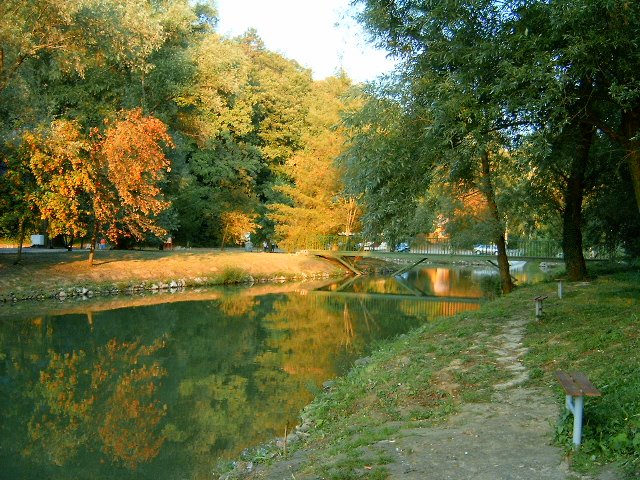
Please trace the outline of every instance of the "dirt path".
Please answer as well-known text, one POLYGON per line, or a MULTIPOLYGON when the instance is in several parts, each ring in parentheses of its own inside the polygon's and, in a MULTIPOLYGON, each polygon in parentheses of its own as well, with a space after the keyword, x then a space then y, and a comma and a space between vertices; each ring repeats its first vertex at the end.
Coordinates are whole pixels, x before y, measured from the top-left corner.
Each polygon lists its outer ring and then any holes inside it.
POLYGON ((550 445, 552 431, 559 412, 557 403, 545 392, 522 386, 528 380, 528 373, 520 359, 527 351, 522 345, 526 321, 505 323, 500 335, 490 342, 500 366, 512 373, 508 381, 495 385, 491 403, 464 404, 460 413, 452 417, 444 426, 436 428, 401 429, 395 441, 380 445, 395 459, 389 468, 391 478, 419 479, 532 480, 561 480, 578 477, 570 474, 560 449, 550 445))
MULTIPOLYGON (((571 472, 561 449, 551 445, 554 426, 560 413, 557 401, 549 392, 525 386, 529 374, 520 359, 527 352, 522 343, 527 320, 504 323, 499 335, 493 337, 483 336, 482 341, 488 343, 496 354, 498 366, 510 372, 510 379, 494 386, 494 392, 490 403, 469 403, 462 405, 460 412, 452 417, 442 426, 416 428, 406 423, 393 423, 398 431, 390 438, 367 447, 371 456, 383 455, 391 461, 385 466, 391 479, 426 480, 562 480, 591 478, 571 472)), ((313 457, 313 451, 303 450, 295 453, 287 462, 280 462, 263 471, 254 471, 250 478, 273 479, 316 479, 321 477, 303 475, 298 469, 313 457)), ((609 472, 600 476, 598 480, 613 480, 618 478, 615 473, 609 472)), ((450 378, 450 371, 461 367, 454 361, 443 375, 450 378)))

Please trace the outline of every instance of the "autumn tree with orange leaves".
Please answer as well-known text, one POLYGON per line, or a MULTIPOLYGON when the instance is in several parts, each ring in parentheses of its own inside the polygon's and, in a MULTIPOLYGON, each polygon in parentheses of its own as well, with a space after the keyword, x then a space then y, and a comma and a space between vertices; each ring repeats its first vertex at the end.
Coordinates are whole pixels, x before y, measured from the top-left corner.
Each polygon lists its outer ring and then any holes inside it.
POLYGON ((170 167, 163 148, 174 146, 165 124, 152 116, 144 116, 140 109, 121 112, 113 123, 106 121, 104 132, 94 129, 89 136, 83 134, 77 122, 56 120, 44 131, 26 135, 25 140, 29 147, 29 163, 40 189, 34 198, 43 218, 49 220, 52 233, 83 236, 91 232, 91 246, 89 262, 92 266, 98 234, 103 231, 113 242, 120 237, 133 237, 140 240, 149 232, 157 236, 166 235, 166 230, 157 224, 157 215, 168 208, 170 204, 162 195, 160 184, 170 167))

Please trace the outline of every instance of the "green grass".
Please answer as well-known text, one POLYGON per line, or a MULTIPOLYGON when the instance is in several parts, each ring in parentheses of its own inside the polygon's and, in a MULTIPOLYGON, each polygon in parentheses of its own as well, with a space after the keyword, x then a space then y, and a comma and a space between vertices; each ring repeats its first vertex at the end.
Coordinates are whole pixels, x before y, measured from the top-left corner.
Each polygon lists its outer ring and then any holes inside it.
MULTIPOLYGON (((599 465, 611 462, 621 462, 627 470, 636 474, 640 473, 640 275, 637 270, 598 277, 589 284, 573 286, 563 300, 555 300, 540 322, 531 324, 526 339, 530 352, 526 359, 527 366, 534 372, 535 381, 550 388, 555 388, 554 372, 558 370, 583 371, 602 393, 602 397, 586 399, 582 447, 573 456, 573 465, 577 470, 588 471, 599 465)), ((572 418, 566 416, 557 428, 557 441, 571 451, 572 418)), ((556 387, 559 402, 563 400, 561 390, 556 387)))
POLYGON ((224 268, 220 275, 215 279, 215 283, 226 285, 237 284, 252 281, 251 275, 243 269, 231 267, 226 267, 228 268, 224 268))

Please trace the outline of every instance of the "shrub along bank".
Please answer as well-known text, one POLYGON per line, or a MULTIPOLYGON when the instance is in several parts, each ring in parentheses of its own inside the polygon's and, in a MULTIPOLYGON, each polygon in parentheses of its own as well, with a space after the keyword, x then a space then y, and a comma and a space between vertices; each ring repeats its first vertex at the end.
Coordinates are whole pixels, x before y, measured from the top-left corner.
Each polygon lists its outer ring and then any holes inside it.
POLYGON ((545 388, 557 398, 559 409, 563 409, 564 395, 553 375, 556 370, 579 370, 585 372, 602 393, 602 397, 586 400, 583 445, 577 453, 571 449, 572 419, 565 415, 557 421, 556 443, 564 446, 574 468, 583 471, 597 470, 599 466, 618 461, 629 476, 640 474, 640 299, 640 272, 637 268, 624 271, 602 272, 589 282, 565 284, 563 299, 557 297, 556 281, 520 288, 514 293, 486 304, 480 310, 434 321, 410 333, 380 345, 370 357, 356 365, 349 375, 339 379, 302 412, 301 429, 286 442, 281 440, 247 453, 228 478, 247 476, 246 465, 250 465, 254 476, 256 463, 262 463, 255 478, 272 478, 285 450, 288 463, 294 462, 301 475, 319 475, 325 478, 387 478, 385 465, 392 460, 382 455, 372 457, 365 447, 390 436, 406 422, 416 426, 436 425, 466 402, 490 402, 493 385, 505 380, 505 372, 496 366, 495 354, 488 345, 505 322, 534 316, 534 296, 548 294, 543 317, 528 324, 524 342, 530 351, 523 358, 531 376, 530 383, 545 388))

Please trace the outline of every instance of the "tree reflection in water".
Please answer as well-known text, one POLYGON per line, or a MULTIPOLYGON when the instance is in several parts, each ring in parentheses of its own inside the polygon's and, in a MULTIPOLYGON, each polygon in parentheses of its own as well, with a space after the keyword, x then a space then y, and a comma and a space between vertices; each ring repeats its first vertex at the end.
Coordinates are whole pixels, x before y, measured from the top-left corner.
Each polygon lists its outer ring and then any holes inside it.
MULTIPOLYGON (((0 323, 0 407, 6 415, 0 427, 0 464, 9 466, 4 473, 9 478, 156 478, 209 478, 218 460, 234 457, 247 447, 283 434, 286 427, 294 425, 299 412, 326 380, 346 372, 355 359, 368 353, 371 342, 401 334, 439 315, 478 308, 478 303, 450 297, 448 303, 417 298, 412 288, 378 279, 377 286, 395 295, 336 292, 305 292, 253 295, 250 289, 235 290, 214 300, 179 302, 31 319, 22 318, 0 323)), ((350 284, 361 292, 370 289, 354 281, 350 284)), ((426 289, 426 277, 419 277, 415 283, 426 289)))
POLYGON ((39 383, 33 391, 35 410, 28 424, 29 436, 34 447, 28 453, 41 459, 50 459, 55 465, 62 466, 75 459, 79 452, 91 452, 99 449, 114 461, 122 463, 131 469, 156 457, 164 440, 158 426, 166 411, 155 396, 160 380, 167 372, 150 358, 163 347, 164 342, 159 340, 150 345, 142 345, 138 342, 119 342, 112 338, 107 344, 97 347, 95 355, 90 357, 82 350, 61 354, 49 349, 48 367, 40 372, 39 383))

